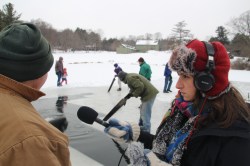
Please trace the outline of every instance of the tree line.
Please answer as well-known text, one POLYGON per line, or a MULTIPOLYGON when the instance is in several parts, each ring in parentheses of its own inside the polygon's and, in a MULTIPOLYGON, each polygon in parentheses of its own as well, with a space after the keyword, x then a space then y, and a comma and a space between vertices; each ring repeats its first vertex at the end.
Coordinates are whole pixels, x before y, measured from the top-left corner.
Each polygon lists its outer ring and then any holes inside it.
MULTIPOLYGON (((61 31, 56 30, 52 25, 40 19, 36 19, 29 21, 39 27, 42 33, 49 42, 50 42, 52 49, 55 49, 67 51, 84 50, 88 51, 91 50, 95 50, 116 51, 116 49, 121 43, 130 45, 135 46, 136 41, 140 39, 144 39, 159 40, 159 48, 161 51, 170 50, 174 48, 178 44, 187 42, 193 38, 191 31, 186 28, 187 24, 185 21, 180 21, 173 27, 172 32, 167 38, 162 38, 162 34, 159 32, 152 34, 147 33, 147 34, 139 36, 132 36, 132 35, 127 38, 123 38, 119 39, 115 38, 101 38, 101 34, 98 33, 91 30, 81 29, 83 28, 78 27, 74 30, 69 29, 65 29, 61 31)), ((245 12, 238 17, 231 20, 228 24, 232 31, 230 33, 224 26, 220 26, 215 30, 216 36, 210 38, 209 41, 219 41, 224 44, 227 49, 233 54, 237 56, 247 57, 250 58, 250 10, 245 12), (230 41, 228 35, 234 35, 230 41)), ((12 23, 17 22, 24 22, 20 19, 22 14, 18 14, 14 9, 14 5, 11 3, 7 3, 0 11, 0 31, 6 26, 12 23)))

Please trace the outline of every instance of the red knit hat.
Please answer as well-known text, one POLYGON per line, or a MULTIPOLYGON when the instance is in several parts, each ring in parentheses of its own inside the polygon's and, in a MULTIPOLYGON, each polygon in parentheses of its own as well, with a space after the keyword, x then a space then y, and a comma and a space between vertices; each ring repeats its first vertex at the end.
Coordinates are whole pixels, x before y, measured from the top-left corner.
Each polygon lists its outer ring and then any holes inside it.
MULTIPOLYGON (((169 61, 169 65, 172 70, 177 72, 181 74, 195 75, 195 73, 205 71, 208 58, 208 56, 206 50, 206 48, 203 42, 196 39, 191 41, 185 46, 180 46, 174 50, 172 55, 171 56, 169 61)), ((211 44, 213 45, 215 53, 214 56, 214 61, 215 69, 212 70, 211 73, 214 76, 215 82, 213 86, 210 90, 205 93, 209 98, 215 98, 228 91, 230 87, 229 88, 229 83, 228 76, 230 68, 230 60, 226 50, 224 46, 219 42, 212 42, 211 44)))

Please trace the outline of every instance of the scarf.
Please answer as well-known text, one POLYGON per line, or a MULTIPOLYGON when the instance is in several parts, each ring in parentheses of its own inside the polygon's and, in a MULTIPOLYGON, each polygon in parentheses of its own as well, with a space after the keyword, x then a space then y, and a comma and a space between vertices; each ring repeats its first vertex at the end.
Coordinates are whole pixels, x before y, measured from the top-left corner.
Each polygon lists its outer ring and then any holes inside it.
POLYGON ((194 126, 194 122, 197 116, 197 110, 193 108, 193 103, 191 102, 184 101, 183 97, 179 95, 179 97, 175 99, 174 104, 172 108, 171 113, 167 113, 168 116, 165 116, 162 123, 157 131, 157 135, 153 143, 153 151, 160 159, 172 164, 175 166, 179 166, 182 155, 185 148, 185 143, 191 131, 193 130, 194 126))

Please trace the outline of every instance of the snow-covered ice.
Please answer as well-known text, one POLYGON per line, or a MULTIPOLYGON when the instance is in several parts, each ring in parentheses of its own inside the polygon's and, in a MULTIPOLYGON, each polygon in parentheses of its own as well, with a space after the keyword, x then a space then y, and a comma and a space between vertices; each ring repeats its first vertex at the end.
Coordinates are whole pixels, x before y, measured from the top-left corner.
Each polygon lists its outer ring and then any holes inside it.
MULTIPOLYGON (((87 98, 82 98, 74 99, 67 101, 70 103, 92 107, 102 115, 107 114, 117 103, 121 99, 127 94, 128 90, 127 85, 123 84, 121 93, 116 91, 118 85, 116 81, 108 94, 107 92, 108 88, 115 74, 113 64, 118 63, 126 73, 139 73, 139 65, 137 61, 142 56, 151 67, 152 71, 152 78, 151 82, 159 91, 155 102, 153 108, 151 123, 152 123, 152 132, 154 132, 159 124, 163 115, 167 110, 169 108, 170 104, 178 90, 175 88, 175 84, 178 78, 177 72, 173 72, 172 77, 173 75, 172 93, 162 93, 164 84, 164 66, 171 54, 171 52, 166 52, 150 51, 147 53, 121 54, 117 54, 114 52, 88 52, 82 51, 80 52, 54 52, 53 54, 56 61, 61 55, 64 59, 64 67, 66 67, 68 72, 68 85, 63 85, 61 88, 56 86, 57 77, 53 66, 49 73, 47 81, 44 85, 41 90, 48 94, 42 98, 56 97, 62 93, 72 94, 89 93, 93 92, 94 95, 87 98)), ((250 90, 250 71, 234 70, 230 70, 229 79, 241 92, 246 100, 249 100, 250 90)), ((138 107, 140 102, 139 98, 132 98, 113 116, 122 120, 133 121, 138 121, 139 112, 138 107)), ((93 126, 98 128, 98 124, 93 126)))

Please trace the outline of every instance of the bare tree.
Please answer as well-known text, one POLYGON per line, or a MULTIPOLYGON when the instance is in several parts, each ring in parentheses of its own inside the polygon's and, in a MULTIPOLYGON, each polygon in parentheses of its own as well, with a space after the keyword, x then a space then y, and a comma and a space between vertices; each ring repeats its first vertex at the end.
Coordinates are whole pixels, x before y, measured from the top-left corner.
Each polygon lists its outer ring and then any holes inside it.
POLYGON ((41 31, 41 32, 44 36, 49 42, 52 47, 53 48, 57 46, 58 44, 58 34, 56 30, 56 29, 53 28, 52 25, 40 19, 32 19, 31 22, 32 23, 36 25, 41 31))
POLYGON ((138 41, 139 40, 145 40, 145 39, 144 35, 140 35, 136 37, 138 41))
POLYGON ((161 40, 162 38, 162 34, 159 32, 158 32, 154 34, 153 37, 154 40, 161 40))
POLYGON ((121 44, 119 40, 114 40, 111 44, 110 48, 112 52, 113 51, 116 51, 116 48, 120 46, 118 45, 122 45, 121 44))
POLYGON ((97 28, 96 33, 99 34, 100 38, 102 39, 104 36, 104 31, 102 29, 98 29, 97 28))
POLYGON ((146 33, 145 36, 146 40, 152 40, 153 36, 152 34, 148 33, 146 33))
POLYGON ((172 29, 173 33, 172 35, 174 36, 171 36, 177 39, 179 44, 184 42, 190 40, 191 37, 192 39, 192 34, 190 34, 190 30, 186 29, 185 30, 187 23, 186 25, 185 21, 180 21, 182 22, 178 22, 175 26, 176 27, 172 29))
POLYGON ((178 44, 178 43, 177 39, 173 37, 168 37, 170 38, 164 39, 159 41, 159 49, 162 51, 169 50, 173 50, 178 44))
POLYGON ((137 37, 133 35, 129 35, 128 40, 132 41, 136 41, 137 39, 137 37))
POLYGON ((74 32, 70 29, 66 29, 61 32, 59 38, 60 36, 59 40, 60 38, 59 42, 60 40, 61 47, 64 51, 68 51, 68 50, 73 48, 73 42, 71 41, 74 41, 74 32))
POLYGON ((229 27, 231 27, 231 34, 235 35, 234 36, 231 42, 230 49, 233 53, 237 55, 237 56, 250 57, 250 17, 250 10, 248 10, 239 16, 239 17, 231 19, 231 20, 228 24, 229 27))
POLYGON ((247 57, 250 58, 250 37, 243 34, 236 34, 234 38, 232 39, 231 44, 231 51, 237 56, 247 57))
POLYGON ((88 37, 89 41, 88 42, 91 47, 92 47, 92 51, 94 48, 94 50, 98 50, 96 49, 101 47, 101 39, 100 35, 94 32, 90 32, 88 36, 90 37, 88 37))
POLYGON ((242 14, 237 18, 236 18, 230 19, 232 20, 228 23, 228 27, 229 25, 232 29, 232 32, 234 35, 239 34, 243 34, 250 37, 250 10, 247 11, 242 14))

